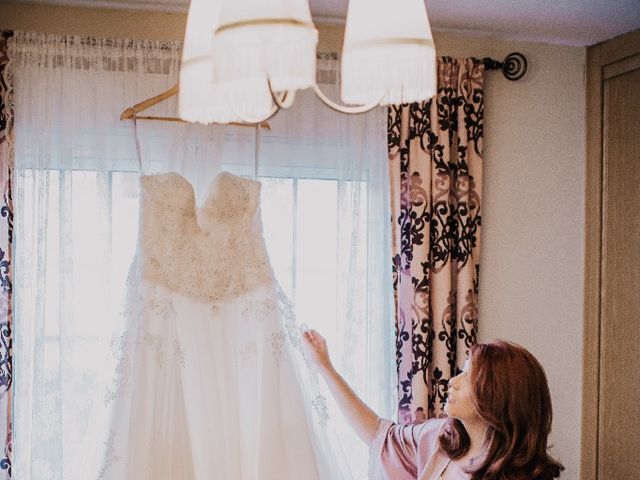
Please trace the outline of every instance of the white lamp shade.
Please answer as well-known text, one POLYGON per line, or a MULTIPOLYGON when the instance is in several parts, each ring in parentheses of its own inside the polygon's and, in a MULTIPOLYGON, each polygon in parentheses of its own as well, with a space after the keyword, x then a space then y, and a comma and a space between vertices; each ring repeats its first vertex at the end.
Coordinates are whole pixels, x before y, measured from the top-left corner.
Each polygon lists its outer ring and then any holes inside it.
POLYGON ((378 101, 380 105, 408 103, 430 99, 436 93, 436 54, 425 6, 422 0, 350 0, 348 9, 342 58, 342 74, 341 94, 343 102, 351 104, 371 104, 378 101))
POLYGON ((183 50, 183 57, 180 74, 179 115, 184 120, 203 123, 257 122, 269 116, 274 106, 268 88, 268 80, 276 92, 307 88, 315 82, 315 65, 317 36, 306 0, 191 0, 183 50))
POLYGON ((220 14, 218 29, 214 36, 213 48, 214 70, 214 83, 224 83, 257 79, 269 79, 274 90, 278 92, 308 88, 315 82, 315 73, 317 32, 313 24, 307 0, 221 0, 222 4, 220 14))
POLYGON ((268 116, 272 108, 272 101, 264 78, 255 78, 236 80, 232 83, 215 83, 214 72, 217 67, 212 54, 214 33, 219 23, 222 4, 221 0, 192 0, 187 21, 180 71, 180 87, 178 97, 179 117, 187 121, 207 124, 252 121, 258 121, 268 116))

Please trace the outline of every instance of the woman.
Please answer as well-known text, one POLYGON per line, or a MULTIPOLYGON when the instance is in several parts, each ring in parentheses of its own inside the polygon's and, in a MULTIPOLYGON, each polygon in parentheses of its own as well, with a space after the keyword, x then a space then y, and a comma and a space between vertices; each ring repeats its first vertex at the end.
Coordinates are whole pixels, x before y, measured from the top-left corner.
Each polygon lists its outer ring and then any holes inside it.
POLYGON ((525 348, 502 340, 473 346, 461 373, 450 380, 445 418, 432 419, 418 425, 402 426, 380 418, 356 395, 331 364, 325 339, 312 329, 303 334, 307 350, 347 418, 357 433, 370 447, 370 480, 548 480, 559 477, 563 466, 547 454, 547 439, 551 429, 552 417, 551 399, 545 374, 539 362, 525 348))

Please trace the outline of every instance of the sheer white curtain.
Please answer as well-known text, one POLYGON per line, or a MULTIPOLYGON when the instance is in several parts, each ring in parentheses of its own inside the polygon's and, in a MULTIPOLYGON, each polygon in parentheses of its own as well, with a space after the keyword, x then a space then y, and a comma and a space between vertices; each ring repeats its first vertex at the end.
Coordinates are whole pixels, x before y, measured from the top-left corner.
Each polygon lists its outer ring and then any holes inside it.
MULTIPOLYGON (((114 333, 122 328, 126 278, 137 240, 139 171, 131 122, 118 121, 122 110, 177 83, 181 45, 176 43, 104 39, 16 32, 10 46, 15 104, 16 170, 16 213, 15 384, 15 478, 77 479, 87 435, 91 407, 114 333)), ((268 248, 278 280, 293 301, 298 318, 326 335, 336 364, 361 396, 382 415, 392 416, 395 404, 393 323, 391 318, 389 212, 386 148, 386 112, 382 108, 365 115, 351 116, 334 113, 305 91, 290 110, 280 112, 263 131, 257 172, 262 184, 262 214, 268 248)), ((138 121, 145 173, 176 170, 192 182, 199 202, 214 176, 222 170, 253 176, 255 139, 253 128, 138 121)), ((355 478, 365 478, 366 452, 344 421, 337 421, 355 478)), ((318 81, 335 99, 339 91, 338 61, 334 54, 318 54, 318 81)), ((175 98, 150 109, 151 114, 176 116, 175 98)), ((330 405, 332 415, 340 416, 335 405, 330 405)))

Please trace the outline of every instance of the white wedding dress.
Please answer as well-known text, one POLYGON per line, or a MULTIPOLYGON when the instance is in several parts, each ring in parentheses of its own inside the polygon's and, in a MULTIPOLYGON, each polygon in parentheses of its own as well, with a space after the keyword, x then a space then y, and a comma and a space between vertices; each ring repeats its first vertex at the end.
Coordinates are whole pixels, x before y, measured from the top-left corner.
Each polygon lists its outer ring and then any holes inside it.
POLYGON ((342 480, 349 476, 327 426, 328 416, 326 399, 318 393, 315 376, 305 359, 300 345, 302 326, 296 323, 274 277, 264 242, 259 205, 260 183, 223 172, 216 177, 201 208, 196 207, 192 185, 178 173, 141 176, 140 242, 129 280, 128 330, 116 344, 121 354, 104 400, 111 412, 99 461, 94 463, 93 478, 118 480, 342 480))

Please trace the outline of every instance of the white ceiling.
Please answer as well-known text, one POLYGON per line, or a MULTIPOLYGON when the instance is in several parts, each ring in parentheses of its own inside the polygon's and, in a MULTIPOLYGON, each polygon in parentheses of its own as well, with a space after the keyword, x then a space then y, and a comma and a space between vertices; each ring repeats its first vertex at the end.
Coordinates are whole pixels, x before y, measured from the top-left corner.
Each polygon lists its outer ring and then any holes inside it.
MULTIPOLYGON (((582 46, 594 44, 640 27, 640 0, 429 0, 425 0, 432 29, 484 35, 494 35, 504 38, 582 46)), ((186 12, 190 0, 11 0, 27 3, 61 4, 92 7, 126 8, 186 12)), ((348 0, 310 0, 311 9, 316 22, 343 22, 346 15, 348 0)))

